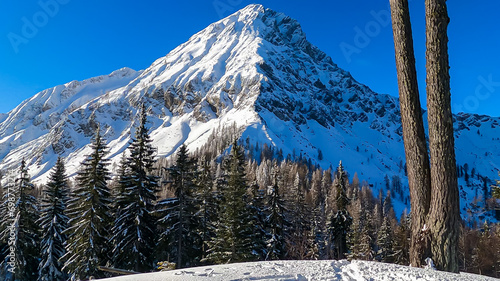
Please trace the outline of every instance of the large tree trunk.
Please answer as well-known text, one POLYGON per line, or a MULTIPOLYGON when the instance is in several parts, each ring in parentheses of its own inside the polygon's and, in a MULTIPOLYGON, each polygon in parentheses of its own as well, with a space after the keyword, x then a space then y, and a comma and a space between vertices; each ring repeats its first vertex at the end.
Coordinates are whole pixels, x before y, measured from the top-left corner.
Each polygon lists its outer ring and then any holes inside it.
POLYGON ((390 0, 397 70, 399 91, 399 95, 405 153, 406 157, 411 201, 411 236, 410 259, 411 266, 421 267, 425 258, 430 255, 430 245, 429 241, 422 232, 429 212, 431 187, 429 162, 419 96, 411 27, 408 4, 408 0, 390 0))
POLYGON ((430 228, 432 238, 431 247, 433 259, 438 269, 454 272, 458 272, 458 255, 459 221, 459 198, 456 171, 453 128, 451 107, 450 81, 447 42, 448 44, 447 27, 449 20, 446 4, 446 0, 425 0, 426 14, 426 38, 427 98, 429 133, 429 145, 430 153, 432 194, 428 224, 430 228))

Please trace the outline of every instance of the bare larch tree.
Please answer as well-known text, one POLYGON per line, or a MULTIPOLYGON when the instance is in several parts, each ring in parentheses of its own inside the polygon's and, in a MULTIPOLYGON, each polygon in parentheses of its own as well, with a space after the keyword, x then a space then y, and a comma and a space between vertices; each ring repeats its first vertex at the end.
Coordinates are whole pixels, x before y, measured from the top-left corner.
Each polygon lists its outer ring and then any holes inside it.
POLYGON ((421 266, 423 259, 429 255, 429 244, 431 255, 438 269, 454 272, 458 272, 458 244, 460 215, 459 210, 459 200, 454 147, 453 122, 452 122, 447 30, 449 19, 445 0, 426 0, 426 60, 427 76, 426 81, 429 133, 430 165, 425 144, 425 137, 419 99, 409 11, 407 0, 390 0, 400 97, 400 103, 411 199, 412 229, 410 257, 412 266, 421 266), (426 235, 425 229, 430 229, 430 236, 426 235))
POLYGON ((431 187, 429 162, 418 87, 412 34, 408 4, 408 0, 390 0, 397 71, 398 77, 399 95, 405 152, 407 164, 409 186, 410 192, 412 225, 410 253, 410 263, 414 266, 420 267, 424 261, 423 259, 430 255, 430 245, 428 240, 422 232, 429 212, 431 187))
POLYGON ((456 169, 453 126, 451 107, 450 79, 449 72, 447 27, 449 22, 446 0, 425 0, 426 18, 426 62, 427 76, 426 80, 427 90, 427 100, 429 131, 429 143, 431 170, 431 180, 432 192, 430 210, 428 222, 431 232, 431 243, 432 257, 438 269, 453 272, 458 272, 458 247, 460 214, 459 197, 456 169))

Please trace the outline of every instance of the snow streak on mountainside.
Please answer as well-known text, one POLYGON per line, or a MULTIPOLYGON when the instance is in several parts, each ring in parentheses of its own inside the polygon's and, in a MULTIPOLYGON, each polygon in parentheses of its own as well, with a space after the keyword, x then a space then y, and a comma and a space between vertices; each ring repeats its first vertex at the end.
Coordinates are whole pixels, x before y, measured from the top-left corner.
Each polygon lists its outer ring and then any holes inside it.
MULTIPOLYGON (((234 123, 242 130, 242 138, 274 145, 282 149, 285 155, 302 155, 316 159, 323 167, 334 166, 341 160, 350 173, 358 172, 360 178, 374 184, 374 189, 384 188, 384 176, 404 176, 404 153, 398 101, 395 97, 375 93, 352 78, 350 74, 336 66, 330 57, 308 42, 298 22, 285 15, 257 5, 250 5, 228 17, 210 25, 173 50, 166 56, 155 61, 149 68, 138 72, 128 69, 121 69, 109 75, 67 84, 43 91, 5 115, 0 115, 0 170, 16 168, 23 157, 27 160, 31 173, 39 183, 45 181, 49 171, 59 154, 65 158, 68 172, 73 176, 84 155, 89 153, 88 145, 94 128, 100 123, 111 150, 111 157, 115 163, 128 145, 135 126, 134 121, 139 103, 147 104, 152 136, 159 156, 171 156, 183 142, 192 151, 204 144, 214 129, 228 127, 234 123), (322 160, 316 158, 321 150, 322 160)), ((498 139, 499 118, 462 114, 456 116, 457 162, 461 165, 466 164, 493 180, 500 165, 500 147, 498 139)), ((470 201, 475 194, 473 190, 464 190, 462 198, 470 201)), ((398 204, 395 211, 401 212, 405 205, 398 204)), ((399 200, 404 203, 408 196, 406 192, 399 200)))

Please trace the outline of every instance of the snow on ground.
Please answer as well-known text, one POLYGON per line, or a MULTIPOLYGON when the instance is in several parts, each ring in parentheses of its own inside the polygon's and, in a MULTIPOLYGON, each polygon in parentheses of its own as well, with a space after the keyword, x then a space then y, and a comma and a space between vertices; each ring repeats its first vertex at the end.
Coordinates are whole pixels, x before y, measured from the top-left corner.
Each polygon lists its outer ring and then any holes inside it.
POLYGON ((117 281, 152 281, 181 280, 185 281, 196 280, 266 280, 279 280, 283 281, 302 280, 341 280, 354 281, 379 280, 383 281, 396 280, 474 280, 497 280, 497 279, 465 273, 457 274, 442 272, 430 269, 415 268, 404 266, 376 262, 356 261, 351 262, 344 260, 339 261, 331 260, 329 261, 275 261, 242 263, 190 268, 169 271, 116 277, 100 280, 117 281))

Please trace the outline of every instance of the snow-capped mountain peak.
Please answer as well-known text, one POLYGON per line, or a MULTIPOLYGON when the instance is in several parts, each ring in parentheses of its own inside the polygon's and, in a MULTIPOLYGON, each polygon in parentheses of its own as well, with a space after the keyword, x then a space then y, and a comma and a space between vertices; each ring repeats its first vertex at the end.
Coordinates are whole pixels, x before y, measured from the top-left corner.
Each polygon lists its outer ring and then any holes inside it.
MULTIPOLYGON (((213 130, 236 126, 244 139, 275 146, 291 158, 301 155, 313 159, 324 167, 335 166, 341 160, 348 171, 371 183, 376 190, 385 188, 384 177, 401 177, 404 185, 404 157, 398 100, 394 97, 375 93, 355 80, 349 73, 339 68, 330 57, 309 42, 299 23, 292 18, 259 5, 249 5, 243 9, 208 26, 142 71, 123 68, 110 74, 81 81, 74 81, 42 91, 24 102, 6 115, 0 116, 0 170, 15 169, 23 158, 28 161, 31 175, 39 182, 44 182, 58 155, 65 158, 68 172, 73 175, 89 150, 88 145, 93 131, 100 122, 110 147, 110 157, 115 163, 128 145, 134 128, 138 105, 143 103, 147 104, 152 137, 160 157, 172 155, 183 142, 193 151, 206 143, 213 130)), ((492 179, 500 166, 500 145, 494 141, 499 119, 457 115, 456 127, 457 162, 461 165, 468 163, 482 168, 482 174, 492 179), (477 143, 489 146, 487 154, 477 143)), ((409 193, 402 192, 399 202, 406 202, 409 193)), ((396 205, 396 212, 400 214, 405 204, 396 205)), ((467 191, 464 200, 470 200, 473 193, 467 191)))

